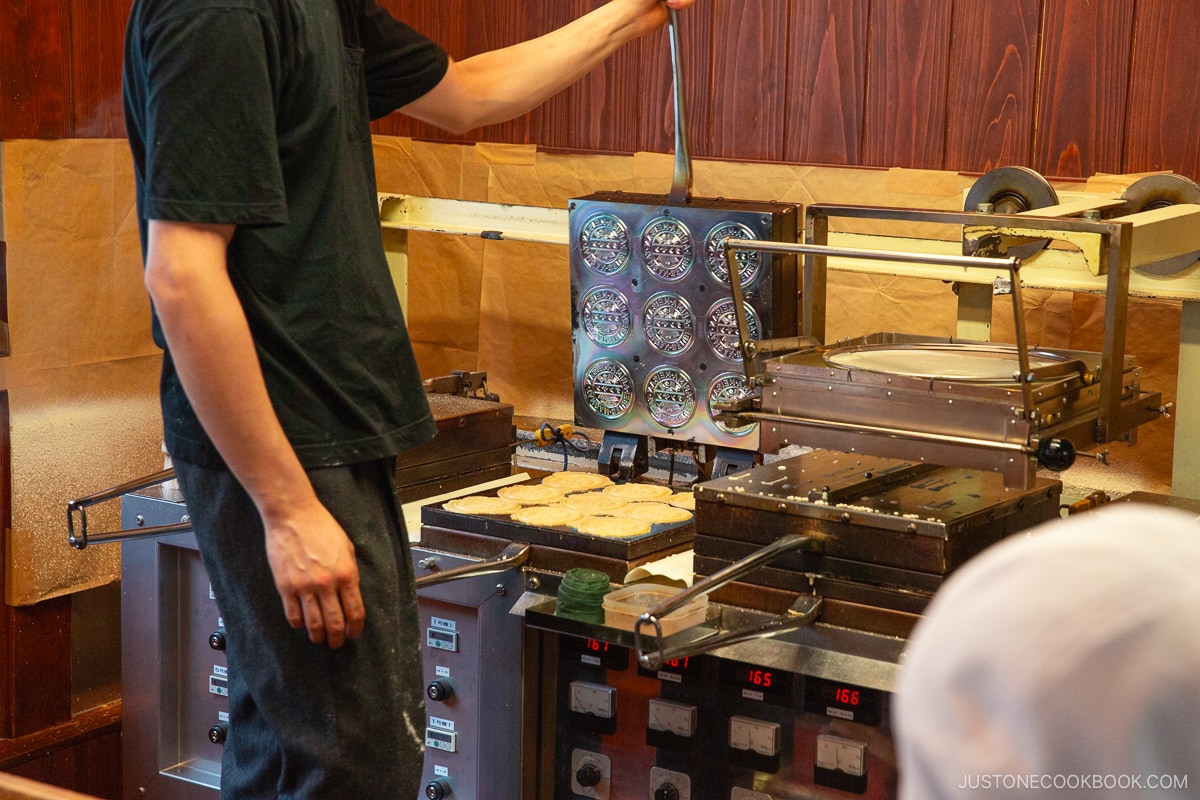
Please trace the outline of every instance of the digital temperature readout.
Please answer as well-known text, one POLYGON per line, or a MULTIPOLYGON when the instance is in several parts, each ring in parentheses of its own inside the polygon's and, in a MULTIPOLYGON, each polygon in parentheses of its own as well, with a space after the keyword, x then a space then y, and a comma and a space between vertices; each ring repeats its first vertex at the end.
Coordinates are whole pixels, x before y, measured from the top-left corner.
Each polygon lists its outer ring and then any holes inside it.
POLYGON ((577 660, 585 664, 602 667, 614 670, 624 670, 628 668, 629 658, 629 648, 592 638, 564 637, 563 642, 564 656, 571 660, 577 660))
POLYGON ((735 692, 744 698, 784 704, 790 703, 794 681, 794 673, 738 662, 722 661, 720 667, 720 685, 728 691, 735 692))
POLYGON ((648 677, 656 678, 661 681, 684 685, 692 685, 699 682, 702 659, 691 657, 686 657, 666 661, 656 670, 649 670, 639 665, 638 670, 641 675, 648 677))
POLYGON ((815 678, 805 678, 805 707, 807 711, 866 724, 879 724, 881 709, 881 693, 876 690, 815 678))

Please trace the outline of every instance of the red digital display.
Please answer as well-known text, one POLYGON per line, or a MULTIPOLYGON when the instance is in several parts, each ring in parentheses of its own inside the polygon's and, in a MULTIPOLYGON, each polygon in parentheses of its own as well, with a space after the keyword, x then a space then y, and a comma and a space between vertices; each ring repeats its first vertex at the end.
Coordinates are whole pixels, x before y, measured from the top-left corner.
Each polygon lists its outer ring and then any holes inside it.
POLYGON ((869 724, 878 724, 883 712, 882 693, 877 690, 810 677, 805 679, 805 708, 809 711, 834 717, 869 724))
POLYGON ((846 687, 835 687, 834 692, 834 700, 838 703, 849 706, 855 706, 859 705, 860 699, 860 692, 846 687))
POLYGON ((720 685, 744 698, 777 703, 785 703, 790 702, 794 677, 792 673, 739 662, 722 661, 720 669, 720 685))
POLYGON ((760 688, 771 688, 774 676, 770 670, 756 669, 752 668, 747 671, 745 675, 745 680, 748 685, 760 688))
POLYGON ((571 660, 579 660, 586 664, 603 667, 608 669, 623 670, 628 667, 628 648, 599 639, 588 637, 564 637, 564 655, 571 660))

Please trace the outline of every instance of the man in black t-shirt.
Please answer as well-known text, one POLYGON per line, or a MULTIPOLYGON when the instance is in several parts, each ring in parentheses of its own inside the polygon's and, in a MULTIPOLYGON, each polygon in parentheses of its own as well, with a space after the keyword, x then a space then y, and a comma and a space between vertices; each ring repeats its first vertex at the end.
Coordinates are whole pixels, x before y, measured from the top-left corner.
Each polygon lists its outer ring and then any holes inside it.
MULTIPOLYGON (((660 0, 612 0, 572 23, 537 39, 459 62, 369 0, 134 0, 126 37, 124 107, 135 168, 146 283, 154 306, 154 338, 164 349, 162 396, 165 435, 227 632, 231 723, 222 766, 222 796, 229 798, 405 798, 417 796, 422 751, 421 664, 407 541, 393 489, 392 459, 400 450, 429 439, 435 432, 380 240, 369 120, 395 110, 460 133, 520 115, 594 69, 623 43, 661 27, 667 12, 660 0)), ((675 9, 694 0, 666 0, 675 9)))

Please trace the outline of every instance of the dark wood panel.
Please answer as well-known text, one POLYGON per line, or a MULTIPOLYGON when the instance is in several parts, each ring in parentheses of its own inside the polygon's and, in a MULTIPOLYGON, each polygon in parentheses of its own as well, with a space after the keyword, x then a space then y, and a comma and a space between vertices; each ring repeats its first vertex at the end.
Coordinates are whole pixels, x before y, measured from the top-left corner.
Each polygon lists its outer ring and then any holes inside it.
MULTIPOLYGON (((0 771, 105 800, 121 800, 121 702, 117 701, 81 713, 65 723, 24 738, 0 742, 0 771)), ((8 796, 0 787, 0 798, 8 796)), ((47 797, 56 795, 47 788, 47 797)))
POLYGON ((72 133, 70 31, 70 0, 0 0, 0 135, 0 139, 33 138, 49 139, 68 138, 72 133))
POLYGON ((996 167, 1029 164, 1035 100, 1040 0, 955 0, 950 58, 945 168, 969 172, 985 172, 996 167))
POLYGON ((937 169, 943 166, 946 119, 946 102, 951 24, 952 0, 872 0, 869 20, 868 55, 863 152, 863 164, 869 166, 937 169))
MULTIPOLYGON (((467 17, 467 0, 379 0, 379 5, 391 12, 394 16, 438 43, 457 61, 467 57, 466 35, 467 27, 463 22, 467 17)), ((426 123, 395 113, 372 124, 373 132, 383 135, 407 136, 438 141, 474 141, 470 136, 450 134, 426 123)))
MULTIPOLYGON (((669 34, 666 27, 659 32, 645 37, 638 43, 640 87, 639 131, 637 150, 659 153, 673 153, 675 149, 674 99, 669 34)), ((714 54, 711 6, 700 4, 678 15, 681 57, 680 69, 684 86, 685 129, 689 153, 694 154, 694 142, 707 131, 712 115, 712 77, 714 54)))
MULTIPOLYGON (((545 132, 545 143, 550 146, 579 150, 618 152, 632 152, 636 147, 638 124, 638 52, 636 47, 627 46, 615 53, 609 60, 559 95, 547 110, 555 126, 545 132)), ((568 11, 567 19, 555 18, 554 23, 561 25, 603 5, 605 0, 561 0, 557 5, 568 11)))
POLYGON ((1130 75, 1125 150, 1122 165, 1123 172, 1168 170, 1200 180, 1200 82, 1197 78, 1195 66, 1200 60, 1200 15, 1194 5, 1173 0, 1141 0, 1136 9, 1130 75))
POLYGON ((790 162, 853 165, 861 163, 866 59, 867 25, 869 0, 800 0, 792 5, 788 27, 790 39, 785 107, 785 135, 783 159, 790 162))
POLYGON ((72 129, 71 136, 78 138, 121 138, 125 136, 121 87, 121 71, 123 60, 123 40, 125 24, 133 0, 70 0, 71 21, 72 129))
MULTIPOLYGON (((1131 44, 1134 0, 1107 0, 1103 2, 1080 2, 1076 0, 1045 0, 1042 28, 1041 68, 1037 102, 1037 118, 1031 167, 1048 176, 1087 177, 1099 172, 1121 171, 1131 44)), ((1186 0, 1179 0, 1179 9, 1187 7, 1186 0)))
POLYGON ((714 0, 714 43, 713 116, 709 134, 697 140, 696 155, 719 158, 733 158, 762 161, 782 160, 784 135, 783 91, 787 51, 787 17, 788 3, 784 0, 714 0))

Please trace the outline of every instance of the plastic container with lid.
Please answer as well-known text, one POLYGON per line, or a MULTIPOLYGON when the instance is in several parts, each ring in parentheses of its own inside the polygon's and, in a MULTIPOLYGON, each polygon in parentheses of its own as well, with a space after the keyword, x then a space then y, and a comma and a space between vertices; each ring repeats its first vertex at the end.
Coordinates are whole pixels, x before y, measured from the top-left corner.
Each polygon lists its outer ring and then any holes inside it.
MULTIPOLYGON (((604 625, 629 631, 633 631, 637 621, 644 613, 663 603, 683 590, 673 587, 650 583, 639 583, 615 589, 603 597, 604 625)), ((664 637, 702 622, 706 619, 708 600, 706 595, 700 595, 659 620, 664 637)), ((643 626, 642 633, 653 632, 653 626, 643 626)))

